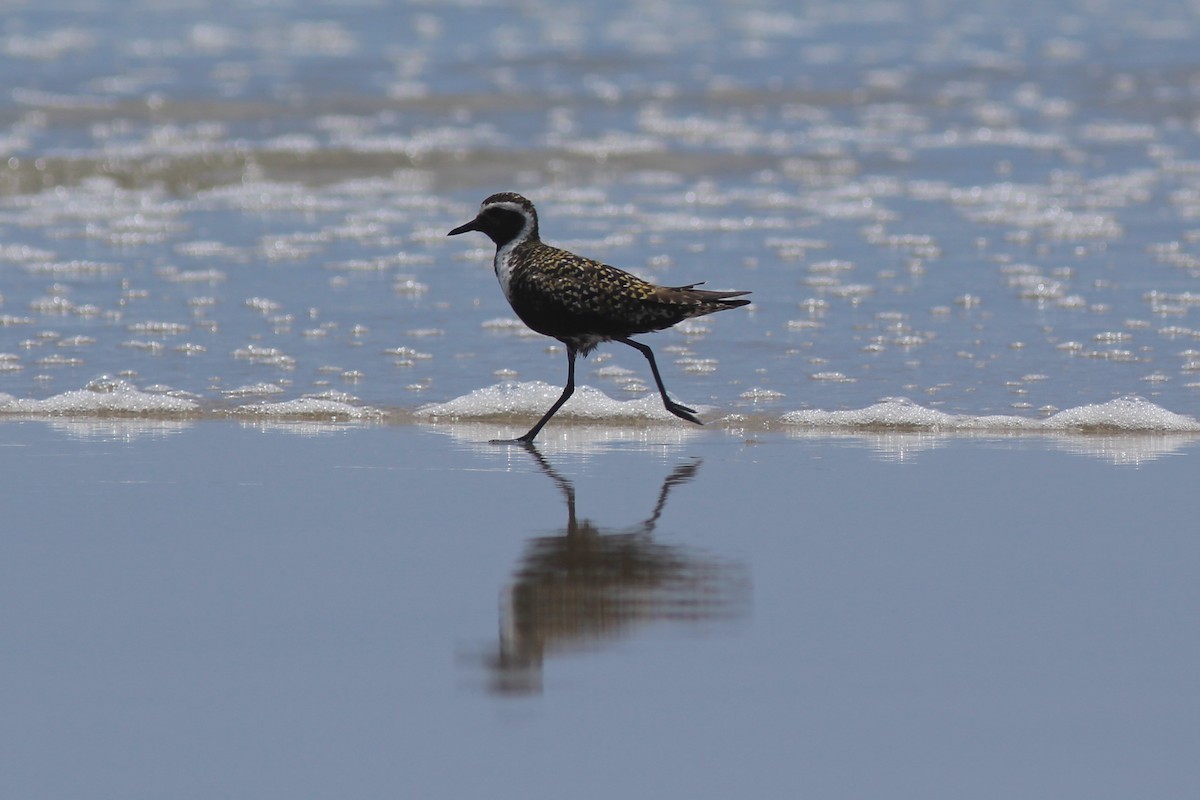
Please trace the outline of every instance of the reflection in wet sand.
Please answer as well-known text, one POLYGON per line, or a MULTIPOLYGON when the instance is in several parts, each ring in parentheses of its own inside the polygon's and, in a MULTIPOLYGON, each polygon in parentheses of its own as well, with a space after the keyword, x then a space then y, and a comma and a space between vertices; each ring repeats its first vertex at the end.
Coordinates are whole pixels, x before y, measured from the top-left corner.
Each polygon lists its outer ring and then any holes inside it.
POLYGON ((48 421, 49 427, 73 439, 119 441, 131 442, 143 438, 160 438, 180 433, 191 427, 193 423, 188 421, 164 419, 108 418, 83 418, 81 419, 52 419, 48 421))
POLYGON ((1181 454, 1198 441, 1198 435, 1192 432, 1174 433, 1151 432, 1107 433, 1055 431, 1046 433, 985 431, 936 432, 932 431, 834 431, 788 430, 787 435, 794 439, 837 439, 852 445, 868 447, 879 460, 897 463, 910 463, 920 454, 966 441, 978 442, 991 447, 1000 447, 1041 437, 1058 449, 1076 455, 1092 457, 1116 466, 1139 466, 1166 456, 1181 454))
POLYGON ((567 525, 555 534, 531 539, 511 585, 502 594, 499 650, 491 661, 491 691, 500 694, 521 694, 541 691, 543 661, 548 654, 583 649, 630 632, 636 624, 654 621, 699 622, 731 618, 745 611, 749 596, 749 579, 744 565, 728 563, 680 546, 657 543, 651 538, 672 488, 694 479, 700 465, 699 458, 677 466, 664 480, 657 500, 646 520, 629 528, 608 530, 576 515, 575 485, 556 471, 533 446, 527 448, 542 469, 562 491, 567 507, 567 525))

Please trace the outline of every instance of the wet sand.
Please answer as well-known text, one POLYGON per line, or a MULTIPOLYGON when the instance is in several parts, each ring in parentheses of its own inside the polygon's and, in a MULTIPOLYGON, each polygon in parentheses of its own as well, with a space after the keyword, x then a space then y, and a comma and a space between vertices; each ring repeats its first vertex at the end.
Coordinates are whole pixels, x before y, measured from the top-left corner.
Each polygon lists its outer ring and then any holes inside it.
POLYGON ((815 796, 1028 797, 1185 796, 1200 788, 1195 762, 1198 664, 1194 459, 1197 441, 1186 436, 978 436, 896 432, 837 436, 761 431, 563 426, 537 451, 481 444, 484 427, 79 420, 0 424, 0 498, 7 518, 0 549, 0 630, 4 631, 2 794, 14 797, 646 797, 815 796))

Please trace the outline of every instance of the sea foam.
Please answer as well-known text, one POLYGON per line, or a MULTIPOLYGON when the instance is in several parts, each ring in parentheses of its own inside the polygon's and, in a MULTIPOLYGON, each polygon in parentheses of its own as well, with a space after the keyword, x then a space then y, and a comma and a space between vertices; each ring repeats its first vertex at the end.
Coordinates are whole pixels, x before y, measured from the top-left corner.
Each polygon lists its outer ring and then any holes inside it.
POLYGON ((39 416, 128 416, 145 417, 194 415, 201 408, 195 400, 163 394, 145 392, 122 380, 100 378, 88 383, 84 389, 68 391, 45 399, 19 399, 7 394, 0 393, 0 414, 39 416))
MULTIPOLYGON (((544 414, 560 395, 563 389, 540 381, 525 382, 506 382, 479 389, 449 401, 422 406, 414 412, 416 417, 434 419, 483 419, 516 416, 537 418, 544 414)), ((590 420, 644 420, 663 421, 676 420, 675 416, 664 409, 660 397, 652 393, 641 398, 625 401, 617 400, 590 386, 578 386, 573 396, 558 413, 556 417, 590 420)))
POLYGON ((267 420, 362 420, 380 418, 384 413, 372 407, 355 405, 339 397, 305 397, 279 402, 262 402, 242 405, 230 410, 194 395, 185 397, 163 391, 144 391, 123 380, 102 377, 90 382, 82 389, 68 391, 43 399, 20 399, 0 392, 0 416, 59 417, 71 418, 118 417, 156 419, 236 416, 267 420))
POLYGON ((280 402, 263 402, 240 406, 232 412, 239 416, 248 416, 276 420, 318 420, 341 419, 357 420, 372 419, 382 416, 382 411, 369 407, 352 405, 343 401, 319 398, 304 397, 280 402))
POLYGON ((827 430, 878 430, 1003 433, 1017 432, 1146 433, 1200 433, 1200 422, 1193 418, 1166 410, 1142 398, 1129 397, 1062 410, 1042 420, 1012 415, 983 415, 953 414, 923 407, 904 398, 888 398, 863 409, 839 411, 804 410, 785 413, 781 419, 784 423, 827 430))

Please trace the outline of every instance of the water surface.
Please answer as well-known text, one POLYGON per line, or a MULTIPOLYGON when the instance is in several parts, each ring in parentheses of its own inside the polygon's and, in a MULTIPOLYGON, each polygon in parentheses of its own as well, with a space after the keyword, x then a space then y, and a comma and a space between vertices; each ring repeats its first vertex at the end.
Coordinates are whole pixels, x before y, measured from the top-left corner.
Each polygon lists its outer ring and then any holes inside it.
MULTIPOLYGON (((539 204, 545 238, 660 281, 752 290, 755 305, 653 336, 676 395, 724 413, 773 416, 798 409, 857 409, 891 396, 954 413, 1048 416, 1059 410, 1136 395, 1178 414, 1195 406, 1196 178, 1194 14, 1175 3, 1120 4, 1096 14, 1088 5, 810 4, 792 11, 767 4, 577 3, 562 5, 274 3, 201 14, 191 7, 62 3, 19 8, 7 18, 0 54, 12 90, 1 100, 0 259, 4 268, 0 392, 37 399, 79 389, 102 374, 199 398, 206 409, 242 397, 288 400, 312 394, 403 413, 500 382, 563 381, 562 349, 516 324, 490 273, 487 240, 443 236, 495 189, 519 189, 539 204)), ((652 391, 639 355, 611 346, 586 363, 579 380, 621 401, 652 391)))
POLYGON ((1199 557, 1191 512, 1195 443, 1137 466, 1111 464, 1120 442, 1088 436, 1093 452, 1047 440, 892 435, 851 441, 767 434, 747 443, 728 436, 604 440, 606 428, 576 429, 574 444, 531 453, 404 425, 311 430, 205 422, 154 431, 5 424, 0 452, 6 524, 0 570, 0 627, 5 631, 1 786, 11 796, 474 796, 513 792, 536 796, 785 794, 1008 797, 1187 796, 1200 785, 1195 763, 1198 649, 1191 631, 1200 603, 1192 567, 1199 557))

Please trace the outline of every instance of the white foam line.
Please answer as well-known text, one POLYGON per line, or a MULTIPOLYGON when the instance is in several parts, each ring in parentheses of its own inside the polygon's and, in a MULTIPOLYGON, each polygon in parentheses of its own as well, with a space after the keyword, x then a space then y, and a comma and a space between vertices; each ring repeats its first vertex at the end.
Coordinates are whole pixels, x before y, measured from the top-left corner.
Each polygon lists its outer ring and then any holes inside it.
POLYGON ((299 398, 293 400, 278 402, 264 402, 240 406, 233 411, 234 415, 281 420, 312 420, 336 418, 359 420, 376 418, 382 416, 382 412, 371 407, 357 406, 338 401, 313 398, 299 398))
MULTIPOLYGON (((506 382, 475 390, 468 394, 443 403, 430 404, 418 408, 413 414, 419 418, 438 419, 481 419, 516 416, 538 418, 560 397, 562 388, 539 381, 526 382, 506 382)), ((676 420, 675 416, 666 410, 657 394, 649 394, 641 398, 625 401, 613 399, 600 390, 585 385, 577 387, 573 396, 558 413, 559 417, 589 420, 642 420, 663 421, 676 420)))
POLYGON ((91 382, 83 389, 69 391, 44 399, 21 399, 0 392, 0 416, 83 418, 96 417, 194 418, 207 415, 251 417, 261 420, 362 420, 382 417, 385 413, 372 407, 355 405, 335 399, 306 397, 280 402, 261 402, 239 406, 231 411, 204 405, 198 400, 166 394, 142 391, 125 381, 102 377, 91 382))
POLYGON ((41 400, 31 399, 19 399, 7 394, 0 394, 0 415, 53 416, 119 415, 128 416, 191 416, 200 410, 199 403, 189 399, 144 392, 124 381, 104 379, 97 379, 83 389, 70 391, 41 400))
MULTIPOLYGON (((952 414, 924 407, 903 398, 888 398, 860 410, 798 410, 783 414, 779 421, 792 427, 827 432, 888 431, 946 433, 1011 433, 1200 434, 1200 420, 1172 412, 1142 398, 1128 397, 1102 403, 1069 408, 1042 419, 1008 415, 952 414)), ((201 416, 231 416, 261 420, 369 420, 390 416, 380 409, 322 397, 305 397, 279 402, 263 402, 241 405, 231 411, 207 406, 202 399, 141 390, 124 381, 103 377, 82 388, 43 399, 21 399, 0 392, 0 417, 128 417, 192 419, 201 416)), ((425 405, 413 412, 414 418, 433 421, 539 418, 559 396, 562 388, 538 381, 499 383, 445 402, 425 405)), ((637 421, 673 424, 680 421, 664 409, 655 392, 633 400, 619 401, 590 386, 581 386, 559 413, 562 418, 603 423, 637 421)), ((726 423, 751 421, 734 414, 723 419, 726 423)), ((714 409, 702 406, 700 412, 711 415, 714 409)))
POLYGON ((803 410, 786 413, 780 418, 784 423, 828 430, 892 430, 948 432, 1117 432, 1140 433, 1200 433, 1200 422, 1193 418, 1166 410, 1144 399, 1131 397, 1066 409, 1044 419, 1034 419, 1010 415, 974 415, 952 414, 922 407, 903 398, 889 398, 863 409, 842 411, 803 410))

